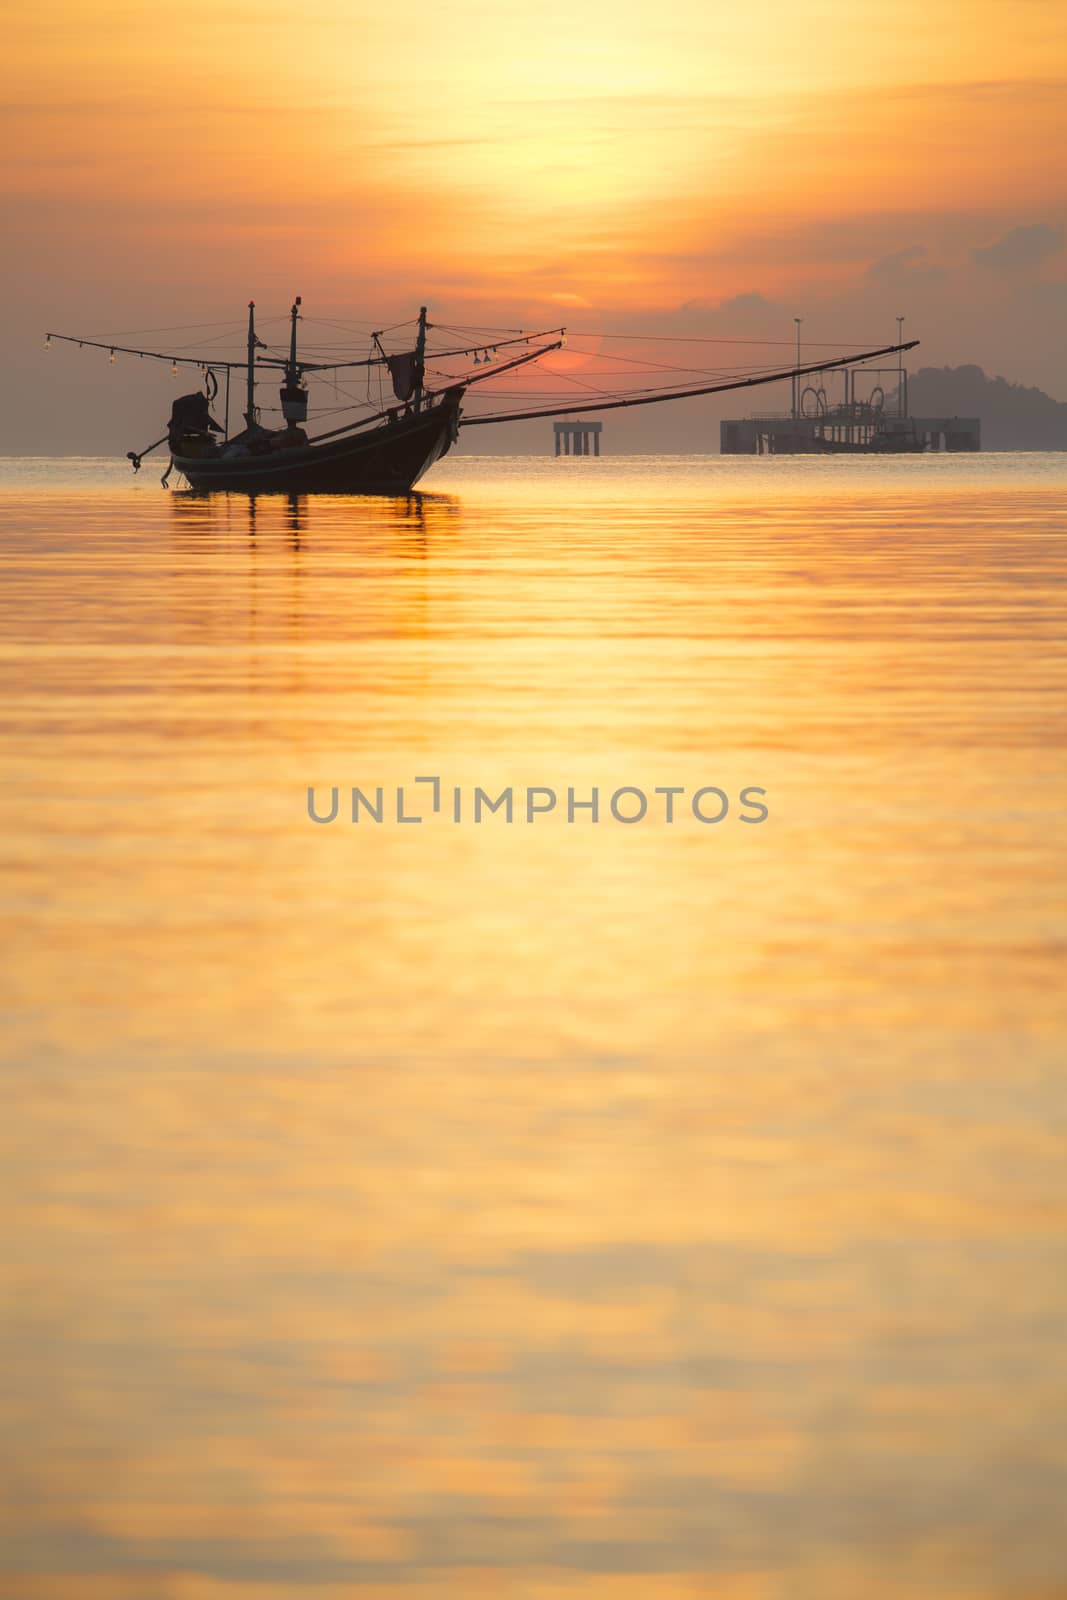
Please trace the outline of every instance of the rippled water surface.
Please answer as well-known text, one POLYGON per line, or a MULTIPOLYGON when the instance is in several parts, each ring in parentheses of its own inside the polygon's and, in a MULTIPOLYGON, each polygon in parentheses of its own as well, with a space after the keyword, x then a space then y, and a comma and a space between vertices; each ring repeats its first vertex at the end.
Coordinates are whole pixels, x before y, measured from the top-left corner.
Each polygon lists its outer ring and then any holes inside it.
POLYGON ((193 498, 99 462, 2 462, 4 1060, 6 1521, 0 1590, 20 1600, 335 1600, 354 1594, 580 1600, 1051 1600, 1066 1593, 1064 942, 1067 456, 897 460, 448 460, 410 500, 193 498), (764 790, 765 822, 742 821, 742 789, 764 790), (475 788, 515 805, 472 818, 475 788), (382 810, 350 821, 353 785, 382 810))

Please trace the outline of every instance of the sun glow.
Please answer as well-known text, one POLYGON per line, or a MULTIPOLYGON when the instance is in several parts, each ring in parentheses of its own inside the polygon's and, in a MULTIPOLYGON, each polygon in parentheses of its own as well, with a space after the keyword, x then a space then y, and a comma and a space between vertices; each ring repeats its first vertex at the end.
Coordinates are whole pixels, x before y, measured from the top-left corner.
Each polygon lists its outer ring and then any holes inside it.
POLYGON ((1067 11, 1039 0, 977 18, 960 0, 897 0, 895 7, 847 11, 835 0, 739 7, 699 0, 579 8, 554 0, 526 13, 485 0, 413 0, 400 27, 378 8, 324 0, 304 14, 277 0, 224 0, 212 11, 210 52, 195 29, 176 30, 135 0, 58 0, 48 13, 23 10, 10 26, 5 195, 26 294, 48 306, 88 307, 95 329, 159 322, 177 303, 189 319, 213 320, 250 297, 285 305, 298 285, 317 309, 394 318, 425 302, 452 308, 456 320, 541 326, 555 317, 657 313, 757 296, 809 302, 858 291, 880 259, 929 248, 927 277, 1018 225, 1062 218, 1067 200, 1060 166, 1033 154, 1067 144, 1067 11))

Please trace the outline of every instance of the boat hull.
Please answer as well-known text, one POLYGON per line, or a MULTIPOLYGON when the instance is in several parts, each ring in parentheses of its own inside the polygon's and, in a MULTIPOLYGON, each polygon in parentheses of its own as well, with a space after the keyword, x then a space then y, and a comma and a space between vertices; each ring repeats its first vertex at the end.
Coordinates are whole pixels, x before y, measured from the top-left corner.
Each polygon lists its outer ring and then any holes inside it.
POLYGON ((303 446, 259 455, 195 458, 172 453, 172 464, 196 491, 302 494, 333 493, 384 495, 406 494, 426 471, 447 452, 456 437, 461 396, 449 396, 427 411, 388 422, 370 430, 303 446))

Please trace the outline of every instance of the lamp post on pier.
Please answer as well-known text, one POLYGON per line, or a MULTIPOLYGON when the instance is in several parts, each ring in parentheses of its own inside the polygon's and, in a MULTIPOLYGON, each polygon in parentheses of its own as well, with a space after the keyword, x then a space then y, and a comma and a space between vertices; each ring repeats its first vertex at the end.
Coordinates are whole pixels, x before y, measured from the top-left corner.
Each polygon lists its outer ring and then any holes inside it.
MULTIPOLYGON (((906 380, 903 365, 903 351, 898 349, 898 416, 903 417, 908 414, 906 387, 906 380)), ((898 315, 896 319, 897 325, 897 339, 898 345, 903 343, 902 331, 905 319, 904 315, 898 315)))

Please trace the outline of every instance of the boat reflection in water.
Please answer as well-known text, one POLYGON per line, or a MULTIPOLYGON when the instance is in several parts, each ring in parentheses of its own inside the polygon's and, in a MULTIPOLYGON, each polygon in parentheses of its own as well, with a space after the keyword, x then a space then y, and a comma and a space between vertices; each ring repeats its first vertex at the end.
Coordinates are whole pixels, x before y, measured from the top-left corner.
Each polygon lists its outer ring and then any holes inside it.
POLYGON ((300 548, 301 537, 316 528, 334 534, 342 530, 366 535, 388 531, 425 534, 442 529, 460 513, 458 496, 414 491, 402 496, 267 494, 221 493, 190 489, 174 491, 168 498, 175 528, 200 535, 213 534, 230 539, 244 534, 251 542, 283 532, 292 535, 293 548, 300 548))

